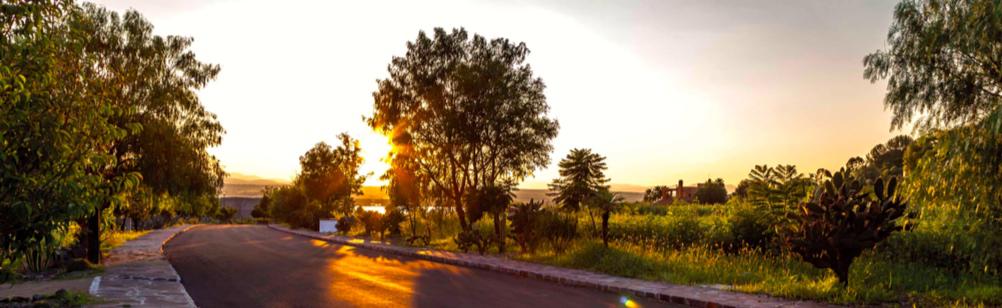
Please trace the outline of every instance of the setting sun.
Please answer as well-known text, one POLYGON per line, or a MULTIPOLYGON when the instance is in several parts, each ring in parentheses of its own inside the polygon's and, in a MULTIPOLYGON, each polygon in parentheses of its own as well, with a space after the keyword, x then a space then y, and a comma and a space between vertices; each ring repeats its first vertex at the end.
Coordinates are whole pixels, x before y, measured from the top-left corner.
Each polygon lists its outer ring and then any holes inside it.
POLYGON ((392 147, 390 140, 387 136, 375 132, 369 131, 361 133, 357 137, 359 141, 361 149, 361 153, 364 160, 361 170, 361 174, 372 174, 366 179, 365 186, 383 186, 386 181, 379 178, 389 169, 388 154, 392 147))

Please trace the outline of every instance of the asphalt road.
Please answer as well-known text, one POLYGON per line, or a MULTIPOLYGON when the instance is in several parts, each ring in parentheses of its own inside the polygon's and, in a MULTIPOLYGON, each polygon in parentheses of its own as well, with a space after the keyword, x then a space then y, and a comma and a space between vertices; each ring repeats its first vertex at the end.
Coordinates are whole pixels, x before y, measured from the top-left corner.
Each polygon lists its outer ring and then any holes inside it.
MULTIPOLYGON (((403 306, 428 307, 620 307, 623 297, 617 294, 563 285, 505 274, 438 263, 313 240, 272 230, 264 226, 246 225, 209 225, 195 228, 181 234, 168 243, 166 250, 168 258, 180 275, 187 290, 199 307, 323 307, 366 306, 395 307, 403 306)), ((641 307, 660 307, 665 303, 643 299, 632 299, 631 303, 641 307)))

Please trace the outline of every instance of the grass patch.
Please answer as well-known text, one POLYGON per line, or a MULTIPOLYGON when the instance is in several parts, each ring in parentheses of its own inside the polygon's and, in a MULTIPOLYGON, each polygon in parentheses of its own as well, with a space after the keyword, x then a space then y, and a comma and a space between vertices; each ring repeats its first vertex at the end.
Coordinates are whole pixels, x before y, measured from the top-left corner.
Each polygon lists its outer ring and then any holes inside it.
POLYGON ((104 232, 102 235, 101 248, 102 253, 107 253, 126 242, 137 238, 147 234, 150 230, 134 231, 115 231, 104 232))
POLYGON ((848 289, 838 285, 836 277, 827 271, 817 269, 791 255, 772 255, 750 250, 729 254, 705 247, 691 247, 663 253, 651 253, 646 249, 621 245, 615 245, 606 250, 598 240, 582 240, 562 254, 555 254, 551 251, 529 255, 523 254, 515 257, 521 260, 603 273, 618 276, 686 285, 723 285, 738 292, 767 294, 786 298, 815 300, 840 304, 865 304, 892 303, 940 306, 947 305, 1002 305, 1002 283, 996 278, 957 274, 943 269, 916 264, 889 263, 873 256, 863 256, 852 266, 851 281, 848 289))

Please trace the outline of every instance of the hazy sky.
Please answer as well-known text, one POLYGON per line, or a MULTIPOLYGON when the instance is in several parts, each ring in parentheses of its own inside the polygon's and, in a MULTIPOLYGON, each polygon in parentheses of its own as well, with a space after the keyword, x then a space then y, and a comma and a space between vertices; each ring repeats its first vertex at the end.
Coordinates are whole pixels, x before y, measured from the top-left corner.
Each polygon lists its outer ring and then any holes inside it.
POLYGON ((379 161, 388 148, 385 138, 371 131, 361 119, 372 112, 372 93, 393 55, 403 55, 406 42, 414 39, 421 29, 462 27, 490 38, 501 36, 526 43, 532 52, 527 60, 546 84, 551 113, 561 124, 549 168, 539 171, 522 186, 539 188, 556 176, 555 163, 575 147, 589 148, 608 157, 608 174, 614 183, 644 185, 671 184, 682 178, 689 183, 722 176, 730 185, 742 180, 754 164, 795 164, 804 172, 841 166, 850 156, 861 155, 898 132, 889 132, 890 114, 883 109, 884 83, 871 84, 862 77, 862 57, 883 47, 895 1, 512 1, 202 1, 146 0, 142 1, 98 1, 114 10, 137 9, 154 24, 156 33, 195 37, 193 49, 202 61, 221 64, 221 75, 200 92, 203 103, 218 116, 227 131, 221 146, 212 149, 228 172, 287 180, 298 172, 298 157, 318 141, 333 143, 338 132, 346 132, 362 141, 367 170, 381 173, 386 164, 379 161))

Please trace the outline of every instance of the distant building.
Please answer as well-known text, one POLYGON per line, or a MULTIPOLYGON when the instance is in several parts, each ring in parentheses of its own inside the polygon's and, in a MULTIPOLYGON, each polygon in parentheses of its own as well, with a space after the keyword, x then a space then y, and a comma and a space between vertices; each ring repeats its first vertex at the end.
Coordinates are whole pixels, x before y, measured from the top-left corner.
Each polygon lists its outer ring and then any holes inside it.
POLYGON ((673 203, 677 200, 688 202, 696 202, 696 194, 699 188, 702 184, 695 186, 684 186, 683 181, 679 179, 677 187, 663 191, 661 198, 655 204, 669 204, 673 203))

